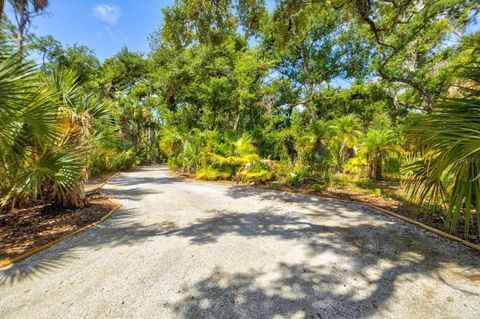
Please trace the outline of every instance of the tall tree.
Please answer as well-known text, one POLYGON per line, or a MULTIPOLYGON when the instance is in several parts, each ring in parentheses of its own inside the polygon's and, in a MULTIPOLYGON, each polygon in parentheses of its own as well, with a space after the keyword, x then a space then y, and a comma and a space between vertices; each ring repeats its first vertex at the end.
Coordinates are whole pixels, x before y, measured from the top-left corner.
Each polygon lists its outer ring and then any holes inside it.
MULTIPOLYGON (((19 49, 23 48, 24 41, 27 34, 31 25, 32 19, 42 14, 48 5, 48 0, 6 0, 12 8, 15 17, 16 27, 15 31, 17 44, 19 49)), ((6 2, 3 0, 0 3, 0 17, 3 16, 3 13, 6 2)))
POLYGON ((279 62, 275 70, 288 79, 301 90, 299 100, 290 102, 305 105, 307 109, 307 115, 310 121, 315 121, 318 116, 326 115, 320 111, 318 97, 322 90, 328 87, 333 79, 340 78, 362 77, 366 70, 366 61, 369 51, 360 43, 359 39, 350 36, 351 32, 349 25, 339 11, 326 4, 307 1, 299 1, 283 0, 278 2, 273 12, 270 22, 265 24, 263 28, 264 32, 263 44, 265 49, 272 54, 272 58, 279 62))
POLYGON ((422 1, 400 0, 367 0, 343 1, 339 0, 335 3, 340 7, 349 8, 346 12, 358 20, 362 22, 363 28, 358 28, 359 33, 368 41, 376 47, 372 61, 372 67, 382 78, 388 81, 402 84, 418 93, 418 99, 422 104, 423 109, 430 111, 436 100, 448 87, 448 71, 445 67, 452 53, 446 44, 454 37, 461 37, 466 27, 474 18, 480 7, 480 3, 476 1, 464 0, 428 0, 422 1))
POLYGON ((146 79, 149 72, 147 65, 148 61, 144 59, 143 54, 130 51, 127 47, 123 47, 119 52, 112 57, 105 60, 103 64, 103 71, 96 81, 97 84, 105 95, 111 97, 117 93, 130 88, 138 81, 143 81, 146 79))

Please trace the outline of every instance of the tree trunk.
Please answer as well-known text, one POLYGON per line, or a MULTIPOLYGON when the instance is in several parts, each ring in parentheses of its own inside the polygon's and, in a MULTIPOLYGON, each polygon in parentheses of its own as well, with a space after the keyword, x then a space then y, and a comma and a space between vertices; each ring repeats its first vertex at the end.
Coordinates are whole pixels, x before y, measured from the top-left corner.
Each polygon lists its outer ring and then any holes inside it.
POLYGON ((75 187, 69 192, 67 194, 55 196, 55 205, 66 208, 82 208, 87 206, 88 202, 86 194, 84 190, 84 182, 82 181, 77 183, 75 187))
POLYGON ((344 145, 342 148, 341 152, 341 156, 343 161, 347 161, 348 160, 354 156, 354 152, 353 148, 347 147, 349 146, 344 145))
POLYGON ((129 119, 128 115, 124 114, 122 124, 122 132, 125 140, 130 141, 130 134, 129 123, 129 119))
POLYGON ((370 179, 375 180, 381 180, 382 178, 382 163, 381 159, 375 158, 370 161, 369 162, 368 167, 369 175, 370 179))
POLYGON ((238 113, 234 123, 233 131, 235 131, 235 133, 238 129, 239 124, 241 116, 241 111, 238 112, 240 113, 238 113))

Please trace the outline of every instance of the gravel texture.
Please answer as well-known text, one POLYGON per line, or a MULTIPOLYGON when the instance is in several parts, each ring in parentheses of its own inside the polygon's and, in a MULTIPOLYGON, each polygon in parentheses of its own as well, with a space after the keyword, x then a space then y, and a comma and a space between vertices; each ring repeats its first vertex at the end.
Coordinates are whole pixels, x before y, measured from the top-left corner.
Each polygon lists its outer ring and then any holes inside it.
POLYGON ((354 204, 350 205, 305 195, 180 180, 171 177, 164 166, 142 168, 122 174, 103 187, 105 191, 124 205, 106 222, 0 272, 0 318, 316 318, 478 318, 480 314, 480 254, 411 225, 354 204))

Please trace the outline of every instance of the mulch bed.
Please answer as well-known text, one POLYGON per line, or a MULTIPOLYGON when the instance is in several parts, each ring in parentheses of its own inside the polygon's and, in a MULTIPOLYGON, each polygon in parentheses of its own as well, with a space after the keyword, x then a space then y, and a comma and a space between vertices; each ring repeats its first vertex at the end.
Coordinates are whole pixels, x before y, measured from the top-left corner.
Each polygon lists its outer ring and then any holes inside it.
POLYGON ((89 225, 99 220, 115 206, 106 196, 97 190, 110 176, 106 176, 94 180, 86 186, 87 195, 89 200, 89 205, 81 209, 65 209, 45 204, 37 203, 37 205, 31 207, 0 214, 0 260, 17 256, 32 249, 57 239, 85 226, 89 225))

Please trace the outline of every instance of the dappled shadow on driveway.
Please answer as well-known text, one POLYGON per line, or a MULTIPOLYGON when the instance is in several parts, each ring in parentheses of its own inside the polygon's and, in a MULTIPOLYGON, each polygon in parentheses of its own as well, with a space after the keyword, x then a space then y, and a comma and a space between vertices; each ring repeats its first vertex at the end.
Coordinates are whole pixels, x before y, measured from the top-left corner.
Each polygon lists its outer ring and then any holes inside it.
POLYGON ((116 186, 145 186, 145 184, 158 185, 167 185, 182 182, 178 178, 172 177, 159 177, 161 178, 153 177, 131 177, 122 175, 109 182, 109 185, 116 186))
POLYGON ((119 200, 131 200, 136 201, 140 200, 147 195, 157 195, 163 192, 158 190, 158 186, 163 186, 167 187, 170 185, 177 183, 181 183, 181 180, 173 176, 154 176, 138 176, 137 172, 153 171, 154 172, 163 171, 166 169, 160 168, 153 168, 146 167, 142 168, 138 168, 124 173, 116 177, 103 187, 103 192, 112 197, 119 200))
POLYGON ((109 188, 103 190, 104 193, 110 197, 112 197, 116 199, 117 200, 126 200, 137 201, 141 200, 144 196, 149 195, 157 195, 163 193, 160 191, 154 190, 150 190, 145 188, 133 187, 132 187, 125 191, 121 191, 109 188))
POLYGON ((14 264, 7 268, 0 270, 0 287, 4 285, 11 285, 26 280, 32 280, 49 274, 59 270, 78 259, 78 254, 74 252, 57 252, 52 254, 47 258, 36 258, 37 256, 32 257, 26 262, 14 264))
MULTIPOLYGON (((335 214, 341 206, 334 203, 322 211, 305 214, 295 211, 281 211, 271 206, 255 212, 205 211, 205 217, 185 227, 180 227, 172 223, 163 223, 161 236, 176 236, 188 238, 192 244, 201 246, 215 243, 223 237, 232 235, 250 238, 278 239, 278 246, 293 241, 299 248, 305 250, 307 260, 319 260, 320 264, 316 267, 312 263, 290 264, 281 262, 273 272, 254 269, 246 273, 232 273, 219 268, 203 280, 185 288, 186 297, 174 306, 174 310, 182 317, 223 318, 241 317, 246 318, 272 318, 279 316, 289 318, 297 315, 301 318, 352 317, 367 317, 378 311, 396 291, 399 283, 407 281, 414 282, 420 278, 434 278, 441 283, 439 271, 445 270, 447 265, 463 268, 463 274, 450 274, 444 285, 480 299, 478 289, 472 289, 475 285, 473 281, 465 284, 463 276, 469 273, 474 276, 479 273, 480 258, 463 247, 446 242, 444 246, 439 238, 418 232, 398 222, 374 223, 375 218, 355 217, 351 220, 339 214, 339 222, 333 223, 326 218, 335 214), (269 277, 268 284, 261 285, 262 277, 269 277), (460 283, 456 288, 454 283, 460 283)), ((411 294, 425 300, 423 288, 411 294)), ((429 309, 425 305, 427 312, 434 313, 440 309, 429 309)))
POLYGON ((312 240, 314 236, 322 236, 325 234, 330 234, 334 229, 323 225, 315 224, 305 221, 293 215, 295 212, 285 212, 285 214, 281 214, 272 207, 268 207, 258 211, 238 213, 226 210, 218 210, 212 209, 204 212, 205 218, 199 220, 185 227, 178 227, 175 223, 169 222, 161 225, 162 235, 187 237, 195 244, 207 244, 216 242, 219 237, 228 234, 234 234, 249 237, 273 236, 285 239, 304 239, 308 241, 312 240))
POLYGON ((28 258, 21 262, 14 264, 8 268, 0 270, 0 286, 7 284, 11 285, 26 280, 32 280, 46 276, 75 262, 82 256, 81 251, 87 248, 90 250, 99 250, 108 247, 140 245, 160 234, 160 225, 153 224, 147 225, 139 223, 134 220, 136 209, 120 209, 109 219, 103 223, 88 230, 65 240, 51 248, 45 251, 28 258))
POLYGON ((114 186, 129 187, 134 186, 140 188, 150 185, 169 185, 175 183, 182 183, 181 179, 178 178, 170 174, 168 169, 163 166, 157 167, 156 165, 151 167, 141 167, 133 169, 123 173, 112 180, 108 182, 107 186, 114 186), (139 171, 146 174, 152 172, 150 176, 138 176, 139 171), (163 176, 158 176, 159 174, 163 176))
POLYGON ((390 279, 408 272, 407 267, 397 268, 393 271, 386 271, 381 278, 368 284, 373 287, 374 292, 366 298, 358 299, 355 287, 355 282, 347 287, 346 281, 332 274, 321 273, 315 268, 299 264, 291 265, 282 262, 276 269, 276 277, 267 284, 263 284, 258 280, 272 274, 252 269, 249 273, 229 273, 217 268, 210 276, 188 288, 186 292, 187 296, 173 306, 173 310, 177 313, 179 318, 356 318, 367 317, 375 313, 389 297, 393 290, 394 282, 390 279))
POLYGON ((353 207, 365 207, 358 203, 347 203, 335 200, 336 199, 330 199, 308 194, 294 193, 278 190, 266 189, 249 186, 234 186, 228 188, 226 191, 226 196, 236 199, 249 198, 265 201, 265 200, 269 201, 285 203, 294 203, 300 207, 305 207, 308 205, 317 205, 328 206, 328 208, 334 208, 333 214, 340 208, 353 207))
MULTIPOLYGON (((156 225, 145 225, 135 220, 137 211, 133 208, 121 208, 102 224, 64 241, 45 251, 28 258, 5 269, 0 270, 0 286, 9 284, 11 285, 28 279, 33 280, 57 271, 74 262, 81 256, 79 250, 86 248, 98 250, 109 246, 133 245, 140 244, 157 235, 161 229, 156 225)), ((135 172, 146 171, 158 172, 167 170, 163 167, 142 167, 122 174, 109 181, 103 190, 108 195, 120 200, 128 200, 137 202, 147 195, 162 193, 153 189, 148 185, 166 185, 179 182, 175 177, 153 177, 149 176, 141 177, 136 177, 135 172)))

